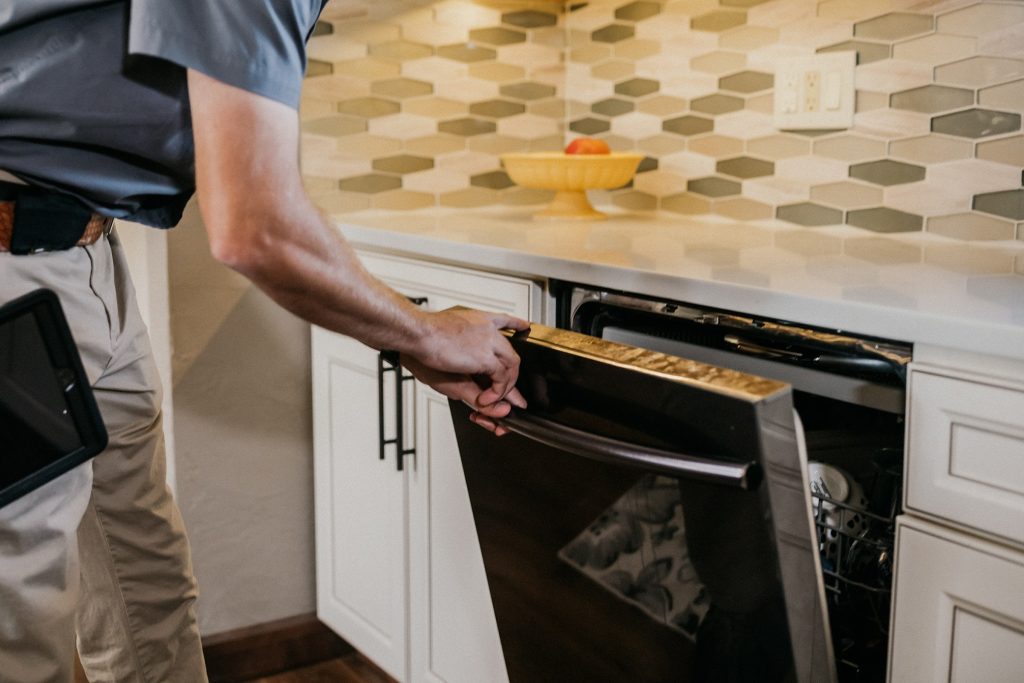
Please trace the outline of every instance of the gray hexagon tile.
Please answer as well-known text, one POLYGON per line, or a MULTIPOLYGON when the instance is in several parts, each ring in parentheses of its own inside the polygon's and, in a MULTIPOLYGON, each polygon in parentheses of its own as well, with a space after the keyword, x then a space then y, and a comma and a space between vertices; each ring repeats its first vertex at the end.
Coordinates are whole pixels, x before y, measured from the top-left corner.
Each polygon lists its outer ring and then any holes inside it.
POLYGON ((846 222, 850 225, 881 233, 917 232, 923 229, 923 220, 922 216, 899 211, 885 207, 874 207, 870 208, 852 210, 847 213, 846 222))
POLYGON ((975 210, 1017 221, 1024 220, 1024 189, 1010 190, 979 194, 974 196, 973 206, 975 210))
POLYGON ((774 77, 772 74, 756 71, 744 71, 719 78, 719 89, 745 94, 749 94, 773 88, 774 84, 774 77))
POLYGON ((743 179, 753 178, 770 175, 774 174, 774 164, 770 161, 749 157, 738 157, 734 158, 722 160, 717 162, 716 169, 721 174, 743 179))
POLYGON ((657 80, 646 78, 633 78, 616 84, 614 89, 617 94, 629 97, 637 98, 658 92, 660 85, 657 80))
POLYGON ((926 225, 926 231, 931 234, 935 234, 959 240, 974 241, 1011 240, 1015 238, 1015 226, 1013 222, 982 214, 972 212, 930 217, 926 225))
POLYGON ((934 19, 932 15, 894 12, 860 22, 854 23, 854 36, 858 38, 871 39, 882 41, 895 41, 931 32, 934 27, 934 19))
POLYGON ((932 131, 949 135, 968 138, 979 138, 1008 133, 1020 130, 1021 126, 1021 115, 1019 114, 977 108, 934 117, 931 126, 932 131))
POLYGON ((936 113, 965 108, 974 104, 974 91, 966 89, 935 85, 929 85, 891 94, 890 99, 890 106, 895 109, 902 109, 919 112, 930 113, 936 113))
POLYGON ((888 186, 916 182, 924 179, 926 174, 925 167, 884 159, 876 161, 855 164, 850 167, 849 174, 851 178, 855 178, 879 185, 888 186))
POLYGON ((839 224, 843 222, 843 212, 837 209, 809 202, 780 206, 776 209, 776 217, 782 220, 805 226, 818 226, 839 224))
POLYGON ((740 194, 742 186, 739 182, 716 177, 708 177, 691 180, 687 182, 687 190, 692 193, 714 198, 740 194))
POLYGON ((661 4, 657 2, 653 2, 649 0, 637 0, 617 8, 614 13, 615 19, 630 21, 641 21, 657 15, 661 12, 661 4))
POLYGON ((688 136, 711 131, 714 127, 713 120, 697 116, 689 115, 679 117, 663 121, 662 127, 664 131, 681 135, 688 136))
POLYGON ((556 26, 558 18, 555 13, 533 10, 521 10, 502 14, 501 19, 503 23, 521 28, 530 29, 551 26, 556 26))

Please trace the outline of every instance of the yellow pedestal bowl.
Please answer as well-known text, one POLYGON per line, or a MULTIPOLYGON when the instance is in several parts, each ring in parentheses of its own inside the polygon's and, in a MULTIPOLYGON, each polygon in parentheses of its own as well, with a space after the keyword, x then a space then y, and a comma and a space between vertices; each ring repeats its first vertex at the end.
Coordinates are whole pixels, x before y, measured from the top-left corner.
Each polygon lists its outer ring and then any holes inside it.
POLYGON ((549 205, 541 211, 534 214, 535 220, 597 220, 605 218, 606 214, 596 210, 589 201, 585 192, 590 189, 614 189, 627 184, 633 177, 644 155, 635 153, 585 154, 570 155, 560 152, 514 153, 500 155, 506 171, 513 182, 524 187, 555 190, 556 194, 549 205))

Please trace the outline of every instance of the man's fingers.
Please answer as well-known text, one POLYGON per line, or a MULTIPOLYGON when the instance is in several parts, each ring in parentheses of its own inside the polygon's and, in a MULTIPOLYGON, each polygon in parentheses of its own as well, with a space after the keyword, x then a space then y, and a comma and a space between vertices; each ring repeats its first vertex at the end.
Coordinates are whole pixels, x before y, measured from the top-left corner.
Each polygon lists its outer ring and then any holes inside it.
POLYGON ((509 433, 507 429, 493 420, 488 418, 477 412, 475 412, 470 414, 470 420, 475 424, 484 428, 492 432, 497 436, 503 436, 509 433))
POLYGON ((510 329, 520 331, 529 330, 530 324, 528 321, 512 316, 504 314, 492 314, 492 321, 498 329, 510 329))

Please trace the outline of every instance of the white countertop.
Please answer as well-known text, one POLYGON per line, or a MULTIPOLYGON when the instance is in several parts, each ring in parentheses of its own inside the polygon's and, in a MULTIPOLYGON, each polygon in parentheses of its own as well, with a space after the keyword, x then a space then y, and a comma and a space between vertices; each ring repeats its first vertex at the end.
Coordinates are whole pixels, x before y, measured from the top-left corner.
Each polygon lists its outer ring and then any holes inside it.
POLYGON ((751 223, 704 217, 697 219, 614 215, 604 222, 533 222, 529 208, 502 207, 490 209, 437 209, 403 212, 359 212, 334 217, 345 235, 355 246, 532 277, 561 279, 860 334, 1024 359, 1024 243, 965 243, 928 235, 878 235, 847 226, 807 228, 774 221, 751 223))

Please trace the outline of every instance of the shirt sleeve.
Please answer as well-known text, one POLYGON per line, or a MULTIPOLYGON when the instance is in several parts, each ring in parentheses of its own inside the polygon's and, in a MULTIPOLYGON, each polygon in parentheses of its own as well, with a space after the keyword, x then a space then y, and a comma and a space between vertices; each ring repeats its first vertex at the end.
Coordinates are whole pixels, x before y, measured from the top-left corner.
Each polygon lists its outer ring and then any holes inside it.
POLYGON ((130 0, 129 54, 156 57, 186 68, 191 68, 222 82, 277 101, 297 109, 306 63, 305 43, 322 9, 323 0, 130 0))

